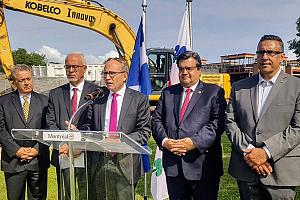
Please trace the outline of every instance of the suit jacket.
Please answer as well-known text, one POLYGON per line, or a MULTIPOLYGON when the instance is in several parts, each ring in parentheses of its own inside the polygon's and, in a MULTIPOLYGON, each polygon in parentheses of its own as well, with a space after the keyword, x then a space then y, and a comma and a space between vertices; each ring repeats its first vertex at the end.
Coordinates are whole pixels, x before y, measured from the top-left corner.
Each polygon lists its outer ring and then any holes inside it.
POLYGON ((12 137, 11 132, 12 128, 25 129, 41 129, 45 128, 45 119, 47 104, 47 97, 43 95, 33 92, 31 94, 30 106, 29 111, 28 121, 26 122, 23 111, 18 91, 16 91, 0 97, 0 141, 2 146, 1 161, 1 168, 4 172, 13 173, 21 172, 27 170, 33 171, 37 171, 40 169, 47 169, 49 166, 49 147, 43 144, 33 141, 16 140, 12 137), (21 162, 21 159, 16 156, 16 152, 22 147, 31 147, 35 148, 40 153, 29 162, 21 162))
POLYGON ((183 91, 183 87, 179 84, 164 89, 155 110, 152 123, 153 132, 153 136, 158 146, 162 148, 161 144, 164 138, 179 139, 187 137, 191 138, 197 148, 186 153, 186 156, 178 156, 163 147, 163 165, 167 176, 173 177, 177 176, 181 164, 183 173, 186 179, 191 180, 205 180, 219 177, 223 174, 222 151, 220 142, 221 136, 224 130, 224 114, 226 106, 223 89, 215 85, 199 82, 191 98, 187 109, 180 124, 179 119, 183 91))
POLYGON ((267 98, 259 117, 257 113, 258 75, 249 78, 238 82, 233 85, 230 100, 226 112, 226 131, 229 138, 232 143, 232 150, 229 167, 229 173, 234 177, 239 180, 251 182, 260 179, 266 185, 291 186, 300 185, 300 172, 299 174, 300 165, 300 79, 288 75, 281 71, 267 98), (266 145, 270 152, 272 159, 269 160, 273 168, 273 172, 268 176, 259 176, 247 165, 243 159, 243 153, 240 149, 245 149, 250 144, 259 147, 266 145))
MULTIPOLYGON (((126 88, 123 100, 119 118, 117 127, 117 131, 122 132, 141 145, 147 142, 151 135, 151 131, 150 127, 151 123, 150 109, 149 104, 147 99, 144 95, 137 91, 133 90, 129 88, 126 88)), ((87 129, 95 131, 103 131, 105 124, 106 106, 110 90, 105 89, 104 97, 96 100, 94 102, 89 109, 88 122, 83 129, 87 129)), ((131 168, 132 161, 130 156, 122 155, 119 154, 117 160, 122 172, 130 183, 132 183, 131 178, 132 173, 131 168)), ((139 179, 141 175, 141 157, 133 154, 133 183, 136 183, 139 179)), ((97 159, 101 158, 96 153, 96 158, 91 162, 97 162, 97 159)))
MULTIPOLYGON (((46 118, 47 123, 46 128, 52 130, 66 130, 65 121, 69 121, 72 115, 71 103, 70 90, 70 84, 68 83, 50 91, 49 96, 48 109, 47 113, 46 118)), ((80 99, 78 107, 88 101, 83 98, 88 94, 94 91, 99 87, 96 85, 85 81, 82 93, 80 99)), ((77 117, 73 120, 73 124, 77 126, 81 126, 86 119, 88 106, 77 113, 77 117)), ((59 165, 58 152, 57 150, 53 150, 51 158, 51 164, 58 168, 59 165)))

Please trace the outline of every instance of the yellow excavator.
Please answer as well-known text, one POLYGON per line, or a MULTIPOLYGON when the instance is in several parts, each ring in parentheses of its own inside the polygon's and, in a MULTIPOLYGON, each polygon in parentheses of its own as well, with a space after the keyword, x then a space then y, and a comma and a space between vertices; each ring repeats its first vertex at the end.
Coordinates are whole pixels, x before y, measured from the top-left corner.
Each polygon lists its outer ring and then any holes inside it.
MULTIPOLYGON (((135 34, 127 22, 115 13, 96 2, 89 0, 6 0, 0 0, 0 63, 4 70, 7 77, 10 75, 10 70, 13 65, 13 61, 4 13, 5 9, 26 13, 82 27, 96 32, 104 36, 114 44, 120 56, 123 56, 130 67, 130 63, 135 41, 135 34)), ((153 49, 148 49, 147 53, 149 60, 150 75, 153 88, 153 93, 150 97, 150 104, 155 105, 159 97, 161 90, 166 87, 170 69, 173 60, 174 50, 170 49, 164 49, 157 48, 153 49)), ((228 98, 230 91, 230 80, 228 74, 210 74, 208 75, 202 75, 200 79, 204 81, 217 84, 225 89, 225 97, 228 98)))

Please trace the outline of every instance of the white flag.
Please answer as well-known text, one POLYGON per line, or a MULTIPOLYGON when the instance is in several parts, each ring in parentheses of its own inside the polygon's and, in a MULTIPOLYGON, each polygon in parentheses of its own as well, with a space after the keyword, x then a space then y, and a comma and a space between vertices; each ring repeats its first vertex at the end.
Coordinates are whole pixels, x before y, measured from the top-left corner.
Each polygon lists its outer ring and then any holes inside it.
POLYGON ((156 151, 155 158, 153 166, 154 170, 152 173, 151 180, 151 193, 153 197, 154 200, 160 200, 167 199, 168 197, 168 193, 167 189, 166 178, 162 163, 162 152, 157 146, 156 151))
POLYGON ((177 57, 187 50, 190 51, 191 49, 190 40, 189 21, 189 17, 188 8, 187 6, 182 19, 178 37, 177 42, 177 44, 175 48, 175 54, 173 63, 171 68, 169 85, 173 85, 179 83, 179 79, 178 74, 179 73, 178 68, 176 62, 177 57))

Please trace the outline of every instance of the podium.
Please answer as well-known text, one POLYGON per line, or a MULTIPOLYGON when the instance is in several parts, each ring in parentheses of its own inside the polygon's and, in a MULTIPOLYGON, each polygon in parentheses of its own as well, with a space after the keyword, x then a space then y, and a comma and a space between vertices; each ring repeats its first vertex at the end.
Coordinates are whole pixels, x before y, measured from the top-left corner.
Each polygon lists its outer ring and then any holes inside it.
POLYGON ((49 130, 35 129, 13 129, 11 132, 13 137, 17 140, 34 140, 52 147, 57 150, 65 149, 64 154, 60 154, 59 158, 60 166, 60 188, 61 192, 60 199, 65 200, 71 199, 72 200, 127 200, 134 199, 134 185, 142 174, 141 154, 151 154, 151 150, 140 145, 122 132, 86 131, 49 130))

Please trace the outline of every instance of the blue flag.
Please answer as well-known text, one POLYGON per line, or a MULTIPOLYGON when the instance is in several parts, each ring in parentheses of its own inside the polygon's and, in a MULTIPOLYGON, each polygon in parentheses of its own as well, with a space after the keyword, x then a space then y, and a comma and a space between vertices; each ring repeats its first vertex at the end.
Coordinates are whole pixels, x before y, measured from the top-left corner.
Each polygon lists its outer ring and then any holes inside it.
MULTIPOLYGON (((141 18, 141 21, 139 26, 135 43, 134 47, 134 51, 132 57, 131 63, 128 76, 127 85, 128 87, 139 91, 147 96, 151 94, 152 90, 150 76, 148 63, 148 59, 146 54, 146 50, 145 39, 143 29, 143 18, 141 18)), ((142 157, 144 173, 149 172, 151 169, 150 160, 148 155, 142 153, 142 157)), ((142 145, 147 148, 147 144, 142 145)))

